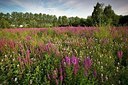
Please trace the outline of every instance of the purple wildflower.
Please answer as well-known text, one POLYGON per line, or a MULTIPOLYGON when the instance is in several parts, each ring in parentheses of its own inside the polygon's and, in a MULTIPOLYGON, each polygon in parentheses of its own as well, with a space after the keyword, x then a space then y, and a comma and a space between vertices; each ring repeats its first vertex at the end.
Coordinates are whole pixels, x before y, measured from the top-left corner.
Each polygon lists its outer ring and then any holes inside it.
POLYGON ((90 69, 92 64, 92 59, 91 61, 90 57, 88 57, 84 59, 84 66, 86 69, 86 70, 90 69))
POLYGON ((74 67, 73 71, 74 75, 76 75, 79 69, 79 65, 77 63, 74 67))
POLYGON ((89 75, 88 74, 87 70, 85 70, 84 73, 85 76, 89 75))
POLYGON ((70 59, 70 57, 66 56, 65 58, 65 62, 69 65, 71 64, 70 59))
POLYGON ((56 85, 60 84, 59 83, 57 79, 54 81, 56 81, 56 85))
POLYGON ((53 72, 53 79, 56 79, 57 77, 57 70, 56 68, 53 72))
POLYGON ((123 51, 118 51, 117 54, 118 58, 121 59, 123 55, 123 51))
POLYGON ((20 56, 17 58, 20 63, 22 62, 22 60, 20 56))
POLYGON ((71 61, 73 65, 74 63, 74 65, 78 64, 78 58, 74 56, 72 56, 71 61))
POLYGON ((63 79, 63 75, 60 75, 60 80, 62 83, 63 79))
POLYGON ((30 50, 27 50, 26 53, 26 58, 30 58, 30 50))
POLYGON ((26 36, 26 40, 29 40, 27 41, 31 40, 31 36, 26 36))
POLYGON ((49 74, 47 74, 48 79, 50 80, 51 79, 49 74))
POLYGON ((64 66, 65 66, 65 62, 66 64, 65 59, 64 57, 61 62, 61 65, 64 66))
POLYGON ((60 74, 60 80, 62 83, 63 79, 63 70, 61 66, 60 66, 59 70, 60 74))
POLYGON ((95 69, 93 72, 94 77, 98 76, 97 75, 97 71, 95 69))

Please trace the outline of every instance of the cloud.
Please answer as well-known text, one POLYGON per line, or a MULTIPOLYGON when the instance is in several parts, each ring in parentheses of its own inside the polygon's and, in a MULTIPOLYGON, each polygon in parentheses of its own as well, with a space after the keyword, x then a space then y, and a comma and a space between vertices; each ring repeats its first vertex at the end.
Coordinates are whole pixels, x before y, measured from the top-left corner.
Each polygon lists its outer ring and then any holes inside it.
MULTIPOLYGON (((48 0, 50 1, 42 0, 11 0, 13 4, 14 3, 16 5, 17 5, 23 8, 25 11, 35 13, 42 13, 51 14, 59 16, 61 16, 65 15, 69 17, 73 16, 86 17, 86 16, 83 9, 84 7, 84 6, 83 2, 81 2, 78 0, 48 0)), ((83 1, 85 0, 80 0, 83 1)))
POLYGON ((90 15, 91 15, 92 12, 94 7, 98 1, 99 2, 102 3, 102 2, 106 4, 104 5, 108 5, 108 4, 112 5, 112 6, 117 14, 126 14, 128 13, 127 9, 128 11, 128 6, 125 2, 121 1, 117 0, 119 1, 112 0, 114 1, 110 0, 112 1, 104 0, 106 1, 100 0, 0 0, 0 9, 1 7, 2 11, 7 10, 8 13, 9 9, 11 11, 17 11, 15 10, 25 12, 39 13, 42 13, 54 15, 61 16, 65 15, 69 17, 74 16, 74 17, 76 16, 85 18, 90 15))
POLYGON ((116 13, 120 15, 128 15, 128 4, 126 5, 125 5, 121 7, 120 7, 114 11, 116 12, 116 13))

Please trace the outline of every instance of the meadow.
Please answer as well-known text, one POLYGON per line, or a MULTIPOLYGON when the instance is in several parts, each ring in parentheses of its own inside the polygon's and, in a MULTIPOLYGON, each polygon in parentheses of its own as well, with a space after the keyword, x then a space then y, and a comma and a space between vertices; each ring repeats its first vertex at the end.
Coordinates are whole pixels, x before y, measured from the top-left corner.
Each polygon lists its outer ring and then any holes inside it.
POLYGON ((4 29, 0 30, 0 84, 5 85, 61 85, 128 85, 128 27, 55 27, 53 28, 28 28, 4 29))

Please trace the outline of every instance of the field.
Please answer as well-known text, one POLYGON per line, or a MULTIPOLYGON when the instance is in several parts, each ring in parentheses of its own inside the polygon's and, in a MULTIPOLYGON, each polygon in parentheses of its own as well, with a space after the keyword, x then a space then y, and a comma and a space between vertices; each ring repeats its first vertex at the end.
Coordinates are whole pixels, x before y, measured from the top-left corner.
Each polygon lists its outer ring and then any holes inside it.
POLYGON ((128 85, 128 27, 72 27, 57 27, 55 28, 24 28, 10 29, 6 29, 0 30, 0 84, 5 85, 31 85, 29 84, 36 85, 128 85))

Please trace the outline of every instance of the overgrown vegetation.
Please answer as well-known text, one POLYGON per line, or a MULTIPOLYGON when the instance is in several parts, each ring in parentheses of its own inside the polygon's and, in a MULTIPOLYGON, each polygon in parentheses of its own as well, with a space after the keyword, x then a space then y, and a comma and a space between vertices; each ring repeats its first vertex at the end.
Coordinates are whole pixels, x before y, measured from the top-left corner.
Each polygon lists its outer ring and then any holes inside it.
POLYGON ((59 28, 55 28, 51 29, 43 28, 31 28, 27 29, 23 28, 15 29, 5 29, 1 30, 0 35, 0 84, 6 85, 15 84, 37 84, 42 85, 40 84, 47 85, 79 85, 77 84, 84 85, 113 85, 111 84, 118 85, 127 85, 128 73, 128 43, 128 28, 108 28, 80 27, 63 27, 59 28))

